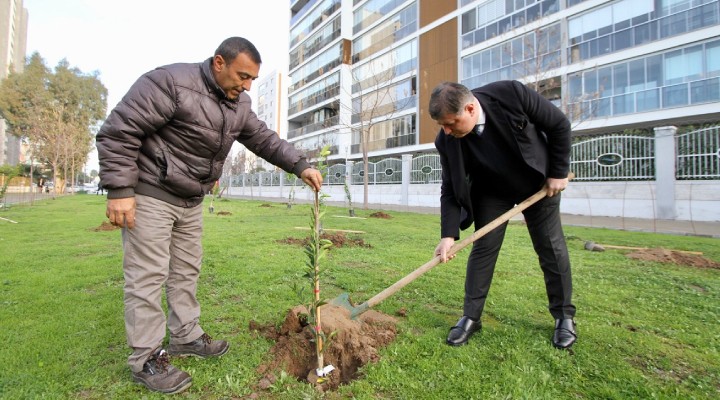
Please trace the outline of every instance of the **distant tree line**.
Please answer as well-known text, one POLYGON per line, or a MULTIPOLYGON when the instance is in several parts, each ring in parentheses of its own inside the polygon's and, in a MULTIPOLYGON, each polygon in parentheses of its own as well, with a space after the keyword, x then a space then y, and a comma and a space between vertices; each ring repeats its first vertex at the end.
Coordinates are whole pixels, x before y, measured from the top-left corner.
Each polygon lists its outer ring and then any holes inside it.
POLYGON ((87 74, 69 65, 68 60, 62 59, 53 70, 47 67, 41 56, 36 52, 27 59, 23 72, 10 72, 9 76, 0 83, 0 116, 7 121, 10 134, 19 137, 26 146, 28 151, 31 177, 35 175, 33 169, 36 164, 50 170, 56 191, 62 191, 66 182, 70 179, 74 180, 85 164, 94 144, 94 136, 100 122, 105 118, 107 107, 107 90, 98 78, 98 72, 87 74))

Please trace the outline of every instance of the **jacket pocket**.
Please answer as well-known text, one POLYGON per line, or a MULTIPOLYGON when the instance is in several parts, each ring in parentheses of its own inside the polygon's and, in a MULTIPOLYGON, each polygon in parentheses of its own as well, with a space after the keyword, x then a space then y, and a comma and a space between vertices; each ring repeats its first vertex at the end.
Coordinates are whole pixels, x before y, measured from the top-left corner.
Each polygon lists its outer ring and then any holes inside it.
POLYGON ((171 153, 167 148, 161 150, 162 156, 158 158, 157 163, 159 170, 158 180, 163 189, 171 193, 184 198, 194 197, 203 195, 202 185, 198 180, 188 176, 183 169, 184 164, 171 153))

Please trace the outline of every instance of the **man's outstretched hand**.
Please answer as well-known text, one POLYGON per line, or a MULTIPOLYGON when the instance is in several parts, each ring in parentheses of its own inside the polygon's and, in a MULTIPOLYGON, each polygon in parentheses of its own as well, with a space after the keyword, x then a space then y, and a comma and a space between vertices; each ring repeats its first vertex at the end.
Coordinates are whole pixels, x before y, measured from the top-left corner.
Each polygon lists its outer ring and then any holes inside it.
POLYGON ((310 187, 318 193, 321 189, 323 178, 321 172, 313 168, 308 168, 301 172, 301 179, 310 187))

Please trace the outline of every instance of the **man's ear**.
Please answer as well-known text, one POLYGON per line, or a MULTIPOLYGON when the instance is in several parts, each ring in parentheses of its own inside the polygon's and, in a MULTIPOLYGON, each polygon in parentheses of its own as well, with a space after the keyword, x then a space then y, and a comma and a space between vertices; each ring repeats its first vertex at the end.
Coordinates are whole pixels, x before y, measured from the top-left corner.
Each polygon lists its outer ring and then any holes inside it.
POLYGON ((476 110, 476 108, 474 102, 468 102, 464 107, 464 111, 469 113, 472 115, 476 110))
POLYGON ((218 72, 223 69, 225 65, 225 61, 223 57, 220 55, 215 55, 213 58, 213 68, 218 72))

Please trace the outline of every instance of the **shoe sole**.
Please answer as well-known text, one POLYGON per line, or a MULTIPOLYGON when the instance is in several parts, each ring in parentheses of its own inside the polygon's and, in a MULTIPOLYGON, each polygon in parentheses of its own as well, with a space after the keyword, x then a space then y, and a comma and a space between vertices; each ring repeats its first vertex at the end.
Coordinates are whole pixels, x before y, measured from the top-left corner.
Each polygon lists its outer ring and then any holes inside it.
POLYGON ((202 354, 191 352, 175 352, 168 350, 168 354, 174 357, 195 357, 203 359, 209 357, 220 357, 228 352, 230 346, 228 344, 220 353, 214 354, 202 354))
POLYGON ((453 343, 447 340, 446 341, 445 343, 450 346, 457 347, 468 345, 472 336, 473 335, 469 336, 465 342, 459 343, 453 343))
POLYGON ((575 342, 574 340, 573 342, 566 346, 560 346, 554 343, 552 343, 553 345, 556 349, 564 350, 569 349, 572 347, 575 342))
POLYGON ((149 390, 166 394, 176 394, 181 392, 189 388, 192 384, 192 377, 188 377, 187 379, 183 381, 179 384, 172 388, 164 389, 160 389, 151 387, 148 382, 142 379, 135 377, 132 378, 136 383, 145 386, 149 390))
MULTIPOLYGON (((446 339, 446 344, 450 346, 457 347, 467 345, 474 334, 479 332, 483 329, 481 328, 478 329, 473 331, 469 333, 465 341, 466 342, 458 343, 453 343, 446 339)), ((451 330, 455 328, 457 327, 452 327, 451 330)))

